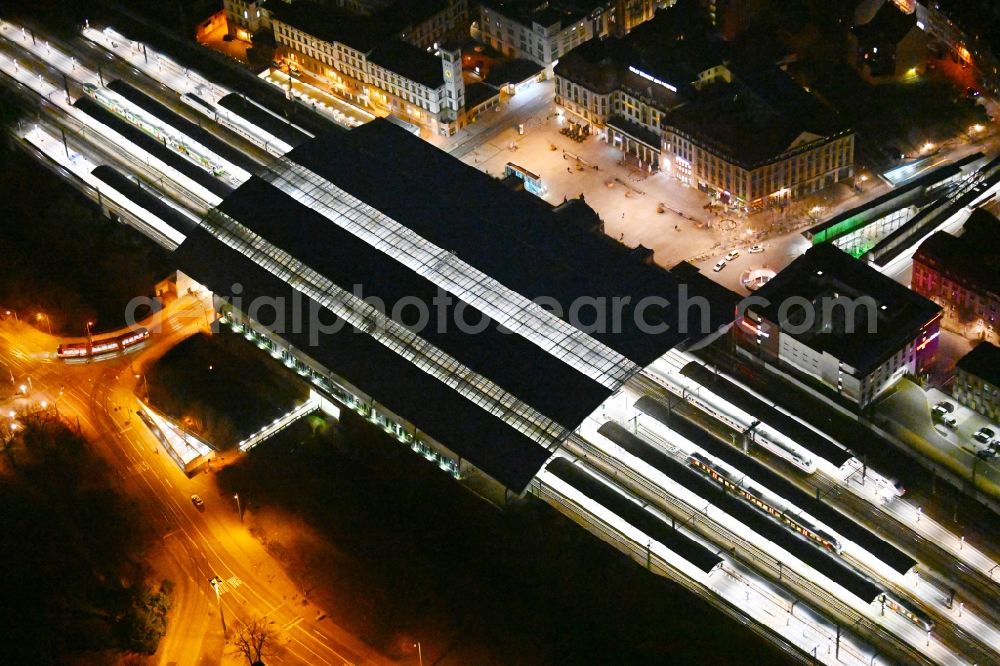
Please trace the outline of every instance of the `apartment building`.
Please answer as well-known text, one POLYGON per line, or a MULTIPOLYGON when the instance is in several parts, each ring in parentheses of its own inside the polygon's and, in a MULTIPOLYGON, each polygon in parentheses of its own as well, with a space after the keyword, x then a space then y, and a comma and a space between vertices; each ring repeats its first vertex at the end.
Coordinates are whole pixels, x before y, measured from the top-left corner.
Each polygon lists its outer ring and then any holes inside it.
POLYGON ((973 327, 968 331, 980 337, 989 337, 996 334, 1000 312, 1000 252, 996 247, 996 240, 1000 231, 1000 219, 980 207, 975 210, 965 222, 960 234, 954 235, 945 231, 938 231, 925 240, 916 251, 913 258, 911 284, 915 291, 939 303, 945 308, 947 325, 953 328, 973 327))

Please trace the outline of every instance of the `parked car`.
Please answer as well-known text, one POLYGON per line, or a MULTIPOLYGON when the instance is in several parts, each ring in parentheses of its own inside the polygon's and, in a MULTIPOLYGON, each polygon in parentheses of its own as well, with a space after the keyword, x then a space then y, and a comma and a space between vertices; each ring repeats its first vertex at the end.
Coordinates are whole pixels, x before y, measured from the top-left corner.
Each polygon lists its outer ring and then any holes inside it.
POLYGON ((201 510, 204 508, 204 502, 200 496, 194 493, 191 497, 192 504, 198 509, 201 510))
POLYGON ((739 257, 740 255, 739 251, 737 250, 733 250, 728 253, 725 257, 726 261, 732 261, 739 257))
POLYGON ((946 414, 941 417, 941 421, 948 427, 953 429, 957 427, 957 419, 953 416, 949 414, 946 414))
POLYGON ((997 452, 995 450, 988 448, 984 448, 976 451, 976 456, 983 460, 987 460, 992 458, 996 456, 997 452))
POLYGON ((713 271, 718 272, 722 270, 726 265, 726 260, 721 260, 715 264, 713 268, 713 271))
POLYGON ((934 411, 938 411, 941 413, 950 413, 954 412, 955 408, 954 404, 950 402, 946 401, 940 401, 934 406, 934 411))
POLYGON ((983 444, 988 444, 995 437, 995 433, 990 428, 982 427, 973 434, 973 439, 983 444))
POLYGON ((748 250, 749 253, 752 254, 760 253, 764 252, 764 247, 761 245, 752 245, 748 250))

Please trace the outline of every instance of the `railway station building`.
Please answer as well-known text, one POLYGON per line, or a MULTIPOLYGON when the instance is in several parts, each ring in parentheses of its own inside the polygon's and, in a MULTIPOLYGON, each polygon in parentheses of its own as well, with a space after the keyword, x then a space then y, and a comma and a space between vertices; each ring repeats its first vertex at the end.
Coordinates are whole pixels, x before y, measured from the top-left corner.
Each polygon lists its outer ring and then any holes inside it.
POLYGON ((515 191, 385 120, 379 119, 349 131, 320 136, 299 146, 228 196, 176 250, 179 292, 204 287, 213 293, 220 319, 308 378, 319 391, 361 414, 442 468, 498 496, 522 492, 544 463, 582 421, 636 373, 674 347, 719 334, 733 319, 732 303, 713 304, 718 294, 685 281, 601 233, 599 216, 580 199, 553 206, 524 191, 515 191), (704 308, 682 306, 702 295, 704 308))

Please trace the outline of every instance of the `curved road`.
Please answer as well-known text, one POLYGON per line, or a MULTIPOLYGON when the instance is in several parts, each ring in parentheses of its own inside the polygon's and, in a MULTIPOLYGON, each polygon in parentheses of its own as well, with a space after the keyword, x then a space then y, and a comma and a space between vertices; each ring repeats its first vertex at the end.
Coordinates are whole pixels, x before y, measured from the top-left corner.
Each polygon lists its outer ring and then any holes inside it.
POLYGON ((162 547, 150 553, 150 560, 157 572, 175 584, 167 634, 157 655, 159 664, 200 664, 237 663, 223 637, 220 604, 230 638, 239 622, 265 616, 275 637, 272 643, 275 653, 268 663, 326 665, 332 666, 394 663, 339 627, 307 599, 263 546, 240 524, 233 497, 221 497, 210 474, 200 474, 190 479, 158 447, 158 442, 134 414, 139 403, 133 391, 138 380, 132 371, 207 325, 204 312, 194 297, 184 297, 167 308, 161 332, 154 332, 149 342, 130 354, 98 362, 69 364, 56 360, 52 351, 58 341, 33 329, 10 321, 0 323, 0 363, 16 383, 32 380, 29 397, 3 401, 5 409, 17 409, 48 400, 68 422, 79 427, 115 467, 122 490, 133 499, 161 539, 162 547), (199 512, 188 499, 196 492, 205 499, 205 509, 199 512), (215 575, 223 579, 218 602, 209 580, 215 575))

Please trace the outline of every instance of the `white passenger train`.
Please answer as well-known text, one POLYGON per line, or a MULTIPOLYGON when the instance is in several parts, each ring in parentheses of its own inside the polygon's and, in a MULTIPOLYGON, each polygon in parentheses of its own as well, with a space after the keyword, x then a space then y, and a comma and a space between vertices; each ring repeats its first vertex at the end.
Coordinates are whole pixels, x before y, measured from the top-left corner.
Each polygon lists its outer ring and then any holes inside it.
POLYGON ((250 123, 242 118, 238 119, 232 112, 216 104, 211 103, 194 93, 185 93, 180 96, 182 102, 226 128, 275 156, 281 156, 291 150, 291 146, 259 128, 253 131, 247 127, 250 123))
MULTIPOLYGON (((693 404, 731 428, 741 432, 757 421, 754 417, 713 393, 707 388, 680 373, 679 369, 656 368, 654 363, 651 373, 646 371, 645 375, 675 393, 683 396, 693 404)), ((753 431, 753 441, 757 444, 809 474, 815 473, 817 467, 811 456, 785 436, 760 423, 753 431)))
POLYGON ((126 101, 114 92, 104 88, 100 88, 90 83, 84 83, 83 88, 84 92, 103 107, 155 139, 171 150, 178 153, 207 170, 214 176, 221 178, 227 176, 225 167, 212 155, 207 153, 199 146, 162 130, 159 126, 147 122, 141 114, 136 113, 126 101))

